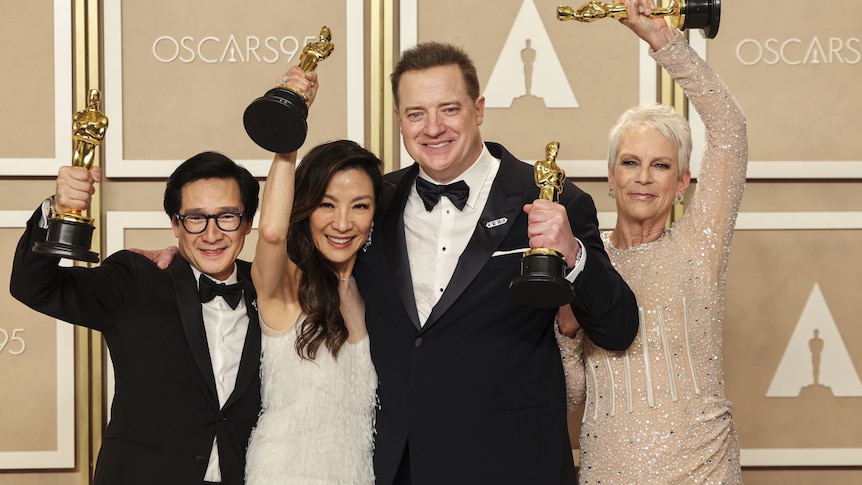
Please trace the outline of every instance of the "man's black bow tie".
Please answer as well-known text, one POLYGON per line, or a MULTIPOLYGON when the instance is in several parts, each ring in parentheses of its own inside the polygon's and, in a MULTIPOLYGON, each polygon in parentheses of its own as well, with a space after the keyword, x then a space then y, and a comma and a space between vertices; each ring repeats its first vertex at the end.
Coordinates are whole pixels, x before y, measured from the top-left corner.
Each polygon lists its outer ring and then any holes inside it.
POLYGON ((222 296, 231 308, 235 310, 242 297, 242 285, 238 283, 227 285, 223 283, 217 283, 205 275, 201 274, 199 280, 199 284, 200 302, 206 303, 212 300, 217 296, 222 296))
POLYGON ((440 199, 441 195, 448 197, 458 210, 463 210, 466 204, 469 194, 469 187, 463 180, 447 185, 439 185, 417 176, 416 183, 416 189, 425 206, 426 210, 430 212, 440 199))

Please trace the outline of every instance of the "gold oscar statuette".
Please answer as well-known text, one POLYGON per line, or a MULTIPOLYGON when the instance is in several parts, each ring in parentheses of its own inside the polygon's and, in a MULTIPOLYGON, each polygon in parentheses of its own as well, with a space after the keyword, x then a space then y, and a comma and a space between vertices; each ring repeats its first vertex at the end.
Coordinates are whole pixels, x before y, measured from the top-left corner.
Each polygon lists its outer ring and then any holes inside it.
MULTIPOLYGON (((721 0, 670 0, 666 7, 659 7, 652 10, 651 17, 664 17, 668 18, 672 27, 682 30, 697 28, 705 38, 712 39, 717 35, 720 21, 721 0)), ((626 6, 622 4, 608 4, 597 1, 590 1, 577 9, 564 5, 557 6, 557 18, 562 21, 573 20, 584 22, 591 22, 609 17, 617 20, 627 18, 626 6)))
MULTIPOLYGON (((267 91, 263 96, 256 99, 246 108, 243 118, 244 127, 250 138, 258 145, 268 151, 276 153, 288 153, 297 150, 305 141, 308 129, 307 124, 308 109, 305 95, 283 85, 288 81, 282 77, 281 85, 267 91)), ((319 62, 330 56, 334 50, 329 27, 323 26, 320 31, 318 40, 305 45, 300 56, 299 67, 308 72, 315 71, 319 62)))
MULTIPOLYGON (((510 281, 509 292, 519 303, 533 307, 546 308, 558 307, 570 302, 574 297, 574 287, 566 278, 566 265, 563 255, 556 250, 543 248, 532 248, 525 252, 521 260, 521 274, 510 281)), ((559 148, 559 142, 553 141, 546 145, 546 158, 535 163, 534 167, 536 184, 540 189, 539 198, 558 203, 565 179, 565 171, 555 162, 559 148)))
MULTIPOLYGON (((93 219, 82 215, 81 210, 70 210, 65 212, 55 212, 48 221, 48 230, 46 241, 34 243, 32 250, 41 254, 94 263, 99 261, 99 254, 90 250, 93 232, 95 228, 93 219)), ((87 107, 74 113, 72 117, 73 140, 74 146, 71 165, 89 170, 93 166, 96 149, 103 141, 108 125, 108 118, 99 109, 102 95, 98 89, 89 89, 88 94, 87 107)))

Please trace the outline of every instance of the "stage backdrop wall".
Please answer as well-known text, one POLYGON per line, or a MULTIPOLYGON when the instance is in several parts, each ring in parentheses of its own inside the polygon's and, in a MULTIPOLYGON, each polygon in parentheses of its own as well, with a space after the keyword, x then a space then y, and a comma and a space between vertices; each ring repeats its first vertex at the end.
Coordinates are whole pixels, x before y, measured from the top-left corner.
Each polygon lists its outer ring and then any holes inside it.
MULTIPOLYGON (((475 59, 486 104, 484 137, 501 143, 527 162, 542 159, 548 141, 560 141, 560 161, 570 177, 594 196, 603 228, 614 225, 614 204, 606 195, 606 133, 616 116, 631 104, 656 100, 668 90, 642 42, 613 20, 584 24, 555 20, 556 1, 544 0, 401 0, 397 2, 338 0, 314 4, 266 0, 249 5, 223 0, 176 2, 145 0, 33 2, 10 0, 0 31, 0 62, 3 66, 0 97, 9 114, 0 121, 0 243, 8 258, 0 272, 8 282, 10 256, 28 215, 53 191, 56 169, 71 159, 71 116, 88 88, 99 87, 110 123, 101 154, 107 177, 98 190, 102 213, 96 215, 102 255, 127 246, 163 247, 172 240, 166 215, 159 214, 166 176, 183 160, 202 150, 221 150, 263 178, 271 156, 248 140, 240 121, 247 103, 264 93, 295 60, 301 44, 316 37, 322 24, 331 27, 336 52, 320 64, 321 93, 309 117, 310 133, 306 148, 326 139, 348 138, 371 145, 370 132, 381 130, 397 141, 398 131, 367 115, 390 100, 387 74, 372 77, 369 65, 380 65, 384 50, 369 47, 392 40, 395 52, 419 41, 436 40, 460 43, 475 59), (76 34, 74 12, 81 4, 100 6, 94 18, 103 28, 87 40, 101 46, 99 58, 87 58, 71 48, 76 34), (74 72, 95 66, 104 77, 85 86, 74 72)), ((739 433, 746 484, 859 483, 862 479, 862 440, 856 432, 860 427, 862 352, 858 316, 862 311, 859 246, 862 241, 862 198, 860 191, 862 148, 854 139, 862 104, 859 18, 862 8, 853 2, 816 8, 801 0, 724 3, 719 36, 706 42, 693 32, 690 39, 734 91, 748 117, 751 160, 748 183, 730 261, 725 326, 725 379, 739 433)), ((6 292, 0 322, 0 484, 86 484, 89 470, 74 458, 87 455, 88 424, 70 423, 69 408, 79 415, 95 404, 74 380, 88 367, 73 357, 85 352, 68 333, 69 325, 38 315, 14 301, 6 292)), ((390 167, 413 163, 397 146, 390 167)), ((570 414, 570 431, 576 448, 580 413, 570 414)), ((703 126, 692 111, 697 158, 703 126)), ((92 384, 110 396, 110 378, 92 384)), ((254 237, 242 254, 250 258, 254 237)))

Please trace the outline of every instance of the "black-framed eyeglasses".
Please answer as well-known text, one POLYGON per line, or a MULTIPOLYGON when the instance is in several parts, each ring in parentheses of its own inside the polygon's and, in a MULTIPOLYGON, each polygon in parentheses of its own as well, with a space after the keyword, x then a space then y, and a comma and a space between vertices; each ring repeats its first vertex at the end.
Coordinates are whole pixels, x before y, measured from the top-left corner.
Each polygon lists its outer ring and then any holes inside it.
POLYGON ((243 211, 226 211, 215 214, 190 213, 184 214, 178 214, 175 216, 180 222, 186 231, 191 234, 199 234, 204 232, 207 228, 210 219, 214 219, 216 224, 219 229, 225 232, 232 232, 238 230, 245 212, 243 211))

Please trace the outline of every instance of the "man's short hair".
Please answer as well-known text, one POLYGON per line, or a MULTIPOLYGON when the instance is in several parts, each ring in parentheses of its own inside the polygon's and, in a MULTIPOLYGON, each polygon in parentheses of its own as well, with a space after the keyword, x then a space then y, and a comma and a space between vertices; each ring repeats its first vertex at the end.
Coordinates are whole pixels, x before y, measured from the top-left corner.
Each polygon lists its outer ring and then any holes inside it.
POLYGON ((423 70, 435 67, 451 65, 457 65, 462 73, 468 95, 475 101, 480 95, 480 88, 475 65, 467 53, 461 48, 452 44, 437 42, 423 42, 403 52, 399 61, 390 76, 394 101, 396 108, 399 103, 399 83, 402 76, 405 72, 423 70))
POLYGON ((182 189, 186 184, 203 179, 235 179, 239 186, 245 216, 250 222, 255 215, 258 205, 259 183, 249 171, 221 153, 207 151, 193 156, 176 168, 167 181, 164 196, 164 209, 169 217, 174 217, 182 207, 182 189))

